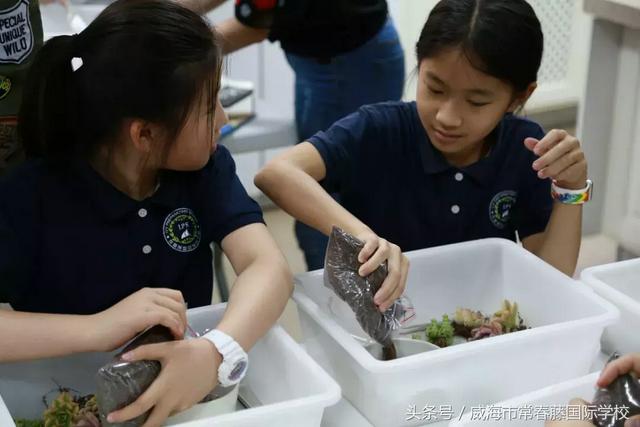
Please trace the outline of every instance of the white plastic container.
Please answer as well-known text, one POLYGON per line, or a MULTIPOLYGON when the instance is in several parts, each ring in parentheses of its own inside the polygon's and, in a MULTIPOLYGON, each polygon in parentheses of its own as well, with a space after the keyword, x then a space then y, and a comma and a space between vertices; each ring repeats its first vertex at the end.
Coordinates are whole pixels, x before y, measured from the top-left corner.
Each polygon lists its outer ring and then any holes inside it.
MULTIPOLYGON (((249 390, 260 405, 227 414, 176 425, 195 427, 213 426, 224 427, 282 426, 287 427, 320 426, 324 409, 340 400, 340 388, 304 351, 281 327, 275 325, 254 347, 249 354, 250 362, 247 375, 241 384, 241 395, 243 389, 249 390)), ((95 391, 94 378, 97 369, 110 359, 110 354, 85 354, 61 358, 10 364, 0 364, 0 427, 15 426, 11 418, 39 418, 45 410, 40 397, 56 387, 54 380, 60 385, 74 389, 83 394, 95 391)), ((190 309, 188 314, 192 327, 198 331, 214 327, 222 317, 225 305, 190 309)), ((54 398, 58 393, 52 393, 50 398, 54 398)))
POLYGON ((596 391, 596 382, 599 377, 600 373, 593 373, 516 397, 494 404, 492 409, 481 410, 480 408, 472 408, 461 420, 453 422, 449 425, 458 427, 467 426, 476 426, 487 427, 516 425, 520 427, 541 427, 545 421, 555 416, 574 419, 578 416, 576 406, 568 404, 572 398, 580 398, 591 403, 596 391))
MULTIPOLYGON (((297 276, 294 298, 298 305, 306 350, 341 384, 344 396, 376 427, 422 424, 426 421, 409 416, 413 404, 419 411, 427 405, 440 408, 452 406, 456 419, 464 408, 495 402, 555 383, 586 374, 600 351, 600 338, 604 328, 620 318, 617 309, 582 284, 561 273, 514 243, 499 238, 475 241, 407 253, 411 263, 406 292, 416 308, 415 324, 425 323, 446 313, 452 314, 460 306, 492 313, 498 309, 505 298, 517 302, 525 322, 534 329, 463 344, 386 362, 374 359, 350 334, 364 336, 354 317, 323 284, 323 271, 317 271, 297 276)), ((443 421, 436 416, 428 421, 443 421)))
POLYGON ((232 390, 232 391, 221 397, 212 401, 197 404, 187 410, 174 415, 168 418, 165 423, 166 426, 178 426, 181 424, 200 419, 204 419, 222 415, 234 412, 237 407, 237 401, 239 393, 239 387, 237 384, 232 390))
POLYGON ((583 270, 581 280, 594 289, 596 293, 614 304, 621 311, 621 321, 606 328, 602 341, 603 350, 607 353, 617 351, 623 354, 640 351, 640 307, 640 259, 631 260, 593 267, 583 270))

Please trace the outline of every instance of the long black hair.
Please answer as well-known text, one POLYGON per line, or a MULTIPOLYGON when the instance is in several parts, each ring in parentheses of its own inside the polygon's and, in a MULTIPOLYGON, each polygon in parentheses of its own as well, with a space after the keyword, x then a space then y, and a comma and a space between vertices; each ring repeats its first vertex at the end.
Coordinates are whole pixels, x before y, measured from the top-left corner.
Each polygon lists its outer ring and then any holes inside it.
POLYGON ((481 71, 511 84, 516 91, 524 91, 529 84, 536 81, 543 51, 543 36, 540 23, 531 5, 524 0, 441 0, 431 12, 416 45, 418 64, 424 59, 432 57, 449 48, 460 48, 473 66, 481 71))
POLYGON ((19 120, 19 132, 28 155, 63 161, 70 159, 89 159, 104 144, 113 142, 124 119, 140 119, 163 125, 171 139, 179 133, 199 96, 207 96, 210 108, 209 119, 211 124, 214 112, 221 67, 221 54, 216 37, 204 19, 195 13, 169 0, 118 0, 110 5, 82 32, 74 36, 59 36, 48 40, 37 55, 28 73, 19 120), (79 65, 80 58, 82 65, 74 71, 72 59, 79 65))

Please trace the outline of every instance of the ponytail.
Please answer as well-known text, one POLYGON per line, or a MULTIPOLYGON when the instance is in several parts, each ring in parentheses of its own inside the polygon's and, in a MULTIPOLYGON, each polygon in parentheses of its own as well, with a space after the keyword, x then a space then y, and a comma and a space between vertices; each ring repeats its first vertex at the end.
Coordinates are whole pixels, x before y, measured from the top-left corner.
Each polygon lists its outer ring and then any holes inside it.
POLYGON ((23 94, 18 127, 18 131, 28 156, 35 157, 56 157, 72 155, 77 149, 74 120, 77 115, 74 111, 76 107, 73 83, 74 74, 71 64, 76 36, 58 36, 47 41, 36 57, 29 70, 23 94))

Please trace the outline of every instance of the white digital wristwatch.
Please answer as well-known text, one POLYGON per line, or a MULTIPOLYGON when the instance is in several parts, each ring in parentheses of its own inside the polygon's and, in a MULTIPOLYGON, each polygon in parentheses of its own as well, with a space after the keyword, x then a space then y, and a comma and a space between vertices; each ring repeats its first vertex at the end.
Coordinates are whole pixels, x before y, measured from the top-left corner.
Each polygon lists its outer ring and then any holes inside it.
POLYGON ((240 382, 246 374, 248 366, 248 355, 242 348, 233 338, 221 331, 215 329, 208 332, 200 337, 210 341, 216 348, 223 358, 218 370, 218 382, 224 387, 234 386, 240 382))

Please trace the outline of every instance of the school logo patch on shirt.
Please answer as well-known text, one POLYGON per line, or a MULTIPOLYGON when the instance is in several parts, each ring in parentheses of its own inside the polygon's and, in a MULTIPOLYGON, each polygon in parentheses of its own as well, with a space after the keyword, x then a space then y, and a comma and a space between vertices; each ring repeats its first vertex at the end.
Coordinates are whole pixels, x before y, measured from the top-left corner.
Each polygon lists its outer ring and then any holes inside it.
POLYGON ((171 248, 179 252, 190 252, 195 250, 199 245, 201 238, 201 233, 199 224, 195 215, 189 208, 179 208, 170 213, 165 220, 163 226, 163 234, 166 242, 171 248))
POLYGON ((499 229, 504 229, 511 217, 511 213, 515 205, 517 198, 517 192, 511 190, 507 190, 499 193, 494 196, 490 203, 489 210, 489 218, 494 226, 499 229))
POLYGON ((30 19, 29 10, 29 5, 27 1, 23 0, 11 8, 0 11, 0 64, 20 64, 27 58, 32 51, 34 46, 34 36, 30 19))

